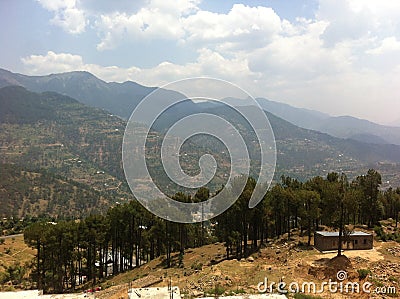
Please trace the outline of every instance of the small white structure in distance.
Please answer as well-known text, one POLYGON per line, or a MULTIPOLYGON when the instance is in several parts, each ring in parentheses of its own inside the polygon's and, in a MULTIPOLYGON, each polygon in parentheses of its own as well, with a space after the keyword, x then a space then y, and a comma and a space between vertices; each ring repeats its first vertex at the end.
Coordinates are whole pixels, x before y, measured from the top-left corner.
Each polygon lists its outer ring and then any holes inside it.
POLYGON ((49 294, 43 295, 43 292, 38 290, 30 290, 26 291, 4 292, 0 292, 0 299, 79 299, 83 299, 94 298, 93 294, 88 295, 84 294, 49 294))
MULTIPOLYGON (((286 299, 288 298, 284 295, 278 294, 246 294, 246 295, 226 296, 218 296, 218 298, 229 299, 286 299)), ((215 297, 204 297, 202 298, 197 298, 200 299, 215 299, 215 297)))
POLYGON ((160 299, 181 299, 180 291, 178 287, 153 287, 149 288, 133 288, 128 290, 128 298, 131 299, 138 299, 136 298, 145 299, 151 299, 155 298, 160 299))

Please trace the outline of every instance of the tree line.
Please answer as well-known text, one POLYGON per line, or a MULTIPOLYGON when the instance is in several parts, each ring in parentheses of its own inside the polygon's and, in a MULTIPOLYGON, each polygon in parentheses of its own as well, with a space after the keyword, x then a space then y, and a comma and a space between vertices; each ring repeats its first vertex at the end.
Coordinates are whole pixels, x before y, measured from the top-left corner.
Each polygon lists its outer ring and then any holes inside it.
MULTIPOLYGON (((380 191, 381 175, 373 169, 349 182, 345 174, 329 173, 325 178, 318 176, 305 182, 301 182, 291 177, 282 176, 280 182, 271 187, 261 202, 253 209, 248 208, 249 200, 256 184, 256 179, 246 178, 246 184, 238 199, 228 210, 207 222, 191 224, 173 223, 154 216, 135 200, 112 207, 104 215, 92 215, 80 220, 34 223, 24 231, 25 242, 37 250, 31 278, 37 283, 37 287, 47 292, 62 292, 75 289, 77 285, 86 281, 94 283, 108 275, 114 275, 139 266, 143 263, 162 256, 161 262, 164 267, 182 267, 185 249, 196 247, 218 241, 224 243, 226 248, 226 258, 242 258, 247 256, 268 240, 284 236, 290 239, 292 229, 296 228, 307 237, 310 246, 312 233, 322 225, 343 229, 345 224, 363 224, 373 227, 378 221, 389 217, 395 219, 397 225, 400 208, 400 188, 380 191), (173 251, 179 254, 172 255, 173 251)), ((201 187, 194 196, 179 192, 174 196, 175 200, 187 202, 198 202, 206 200, 210 197, 210 190, 201 187)))

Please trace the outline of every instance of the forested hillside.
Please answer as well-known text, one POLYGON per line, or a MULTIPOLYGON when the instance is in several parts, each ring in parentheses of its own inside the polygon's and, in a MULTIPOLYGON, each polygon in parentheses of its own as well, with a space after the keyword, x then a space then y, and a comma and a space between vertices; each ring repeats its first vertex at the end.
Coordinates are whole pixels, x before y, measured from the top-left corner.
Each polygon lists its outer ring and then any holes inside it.
POLYGON ((35 171, 24 170, 19 166, 7 164, 2 164, 0 174, 0 189, 1 207, 0 217, 7 217, 12 216, 18 218, 28 215, 34 215, 44 217, 51 217, 58 216, 63 218, 76 217, 83 217, 90 213, 102 213, 111 205, 113 197, 109 193, 98 191, 87 184, 79 183, 76 181, 58 176, 54 174, 43 170, 35 171))
MULTIPOLYGON (((312 232, 318 229, 320 225, 349 229, 345 224, 373 226, 378 224, 381 219, 394 218, 397 224, 400 207, 400 189, 379 192, 381 177, 379 173, 371 169, 351 182, 343 175, 331 173, 326 177, 315 177, 303 183, 289 177, 282 177, 280 182, 267 193, 262 202, 252 209, 248 208, 249 200, 255 186, 255 179, 248 178, 245 188, 236 203, 222 214, 207 222, 192 224, 175 223, 163 220, 146 211, 139 203, 135 201, 109 209, 106 215, 92 215, 79 222, 74 221, 54 223, 35 223, 24 232, 25 242, 37 250, 36 259, 33 267, 32 278, 40 289, 50 292, 61 292, 74 289, 87 278, 91 286, 107 277, 138 267, 144 262, 159 258, 159 266, 165 268, 173 267, 190 269, 190 265, 183 265, 183 257, 189 248, 198 247, 218 241, 224 244, 226 252, 220 252, 220 261, 210 261, 209 266, 226 259, 242 259, 256 251, 269 240, 286 236, 287 240, 291 241, 291 231, 295 229, 308 236, 306 245, 310 245, 312 232)), ((187 194, 177 193, 174 198, 181 201, 194 202, 205 200, 211 195, 207 189, 200 188, 193 197, 187 194)), ((201 270, 203 265, 193 260, 192 269, 201 270)), ((400 240, 400 235, 396 231, 387 238, 400 240)))
MULTIPOLYGON (((1 164, 16 164, 19 170, 15 172, 13 177, 8 177, 8 181, 21 181, 24 173, 43 173, 43 170, 65 182, 75 182, 87 187, 87 192, 95 197, 92 202, 99 200, 98 191, 102 194, 103 211, 108 205, 133 199, 124 177, 121 159, 121 147, 125 121, 103 110, 86 106, 69 97, 50 92, 38 94, 17 86, 9 86, 0 89, 0 142, 1 164)), ((372 167, 382 171, 384 179, 384 187, 400 183, 399 171, 400 151, 398 146, 365 144, 360 142, 335 138, 325 134, 297 127, 271 114, 268 114, 277 141, 277 162, 276 181, 283 174, 292 176, 301 180, 306 180, 315 175, 325 175, 330 171, 345 172, 352 178, 372 167)), ((213 154, 223 167, 217 172, 216 178, 208 187, 214 193, 226 180, 225 175, 229 165, 222 161, 229 161, 229 157, 222 153, 217 144, 201 139, 188 141, 181 150, 184 154, 181 160, 184 169, 191 173, 198 171, 198 160, 201 155, 214 148, 213 154)), ((163 171, 159 157, 162 134, 153 131, 149 147, 147 161, 152 168, 151 172, 158 184, 172 196, 177 191, 189 192, 193 195, 195 190, 174 189, 163 171)), ((44 212, 59 216, 58 204, 38 205, 49 201, 48 193, 42 191, 30 197, 25 196, 24 203, 17 203, 13 209, 4 209, 4 214, 11 213, 21 216, 30 213, 39 214, 44 212), (37 197, 36 203, 30 201, 37 197)), ((9 205, 9 201, 20 201, 21 197, 7 185, 1 188, 7 196, 0 199, 9 205)), ((204 111, 218 114, 234 121, 235 115, 223 108, 213 109, 205 106, 204 111)), ((164 124, 179 116, 167 114, 164 124)), ((243 130, 244 137, 251 141, 252 133, 243 130)), ((67 191, 69 201, 74 202, 76 195, 67 191)), ((87 207, 80 211, 72 209, 78 215, 91 210, 87 207)), ((257 146, 249 146, 250 153, 257 151, 257 146)), ((257 164, 257 154, 252 164, 257 164)), ((51 190, 55 187, 47 186, 46 190, 51 190)), ((2 172, 6 173, 6 167, 2 167, 2 172)), ((250 173, 255 176, 257 171, 250 173)))
POLYGON ((126 200, 132 198, 124 183, 121 165, 121 141, 125 123, 120 119, 102 110, 87 107, 71 98, 53 93, 36 94, 28 91, 21 87, 12 86, 0 89, 0 149, 2 166, 0 172, 3 179, 1 183, 1 191, 4 196, 0 197, 3 207, 2 216, 17 216, 46 214, 54 216, 67 215, 79 216, 94 210, 102 211, 115 201, 126 200))

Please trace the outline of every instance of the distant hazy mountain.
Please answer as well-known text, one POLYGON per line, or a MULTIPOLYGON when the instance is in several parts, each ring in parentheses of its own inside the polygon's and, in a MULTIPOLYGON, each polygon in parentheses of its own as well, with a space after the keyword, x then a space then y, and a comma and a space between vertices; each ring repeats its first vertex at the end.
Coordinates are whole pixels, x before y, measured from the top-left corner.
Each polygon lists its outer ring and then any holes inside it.
MULTIPOLYGON (((146 87, 134 82, 128 81, 123 83, 107 82, 101 80, 88 72, 78 71, 42 76, 29 76, 10 72, 6 70, 0 69, 0 88, 9 85, 19 85, 24 87, 29 90, 36 92, 52 91, 69 96, 76 99, 82 103, 90 106, 104 109, 123 118, 127 119, 135 107, 143 98, 156 89, 156 87, 146 87)), ((160 101, 164 97, 181 97, 182 95, 174 91, 164 90, 160 95, 160 101)), ((186 104, 188 109, 194 104, 189 101, 186 104)))
POLYGON ((292 123, 304 128, 312 129, 329 134, 336 137, 352 139, 368 143, 385 144, 395 144, 400 145, 400 127, 386 126, 374 123, 370 121, 349 116, 343 116, 335 117, 313 110, 298 108, 285 104, 271 101, 264 99, 258 99, 258 101, 264 109, 292 123))
MULTIPOLYGON (((338 138, 315 130, 301 128, 267 111, 265 111, 273 129, 278 146, 278 151, 282 151, 283 156, 281 158, 280 164, 292 167, 291 163, 295 164, 304 163, 305 168, 309 168, 308 162, 311 166, 310 169, 317 167, 314 165, 320 163, 317 161, 323 157, 331 157, 337 154, 344 156, 351 157, 351 161, 357 160, 363 163, 372 163, 382 161, 389 161, 397 162, 400 157, 400 146, 396 145, 382 144, 370 144, 351 139, 338 138)), ((220 106, 212 109, 214 113, 225 115, 230 114, 224 106, 220 106)), ((250 110, 255 108, 251 106, 247 106, 243 108, 250 110)))
POLYGON ((257 100, 260 105, 263 109, 268 111, 298 126, 309 129, 314 127, 315 124, 330 118, 330 115, 318 111, 302 108, 297 108, 286 104, 273 101, 262 98, 258 98, 257 100))
MULTIPOLYGON (((335 117, 313 110, 298 108, 286 104, 268 100, 263 98, 257 98, 258 102, 263 109, 292 123, 303 128, 316 130, 336 137, 353 139, 367 143, 386 144, 395 144, 400 145, 400 127, 385 126, 371 122, 370 121, 349 116, 343 116, 335 117)), ((250 102, 243 99, 228 99, 228 102, 233 105, 246 105, 250 102)))
MULTIPOLYGON (((54 91, 74 98, 87 105, 104 109, 123 118, 127 119, 140 100, 153 91, 156 87, 146 87, 130 81, 122 83, 108 83, 87 72, 72 72, 42 76, 28 76, 14 73, 0 69, 0 87, 11 85, 20 85, 32 91, 40 92, 47 91, 54 91)), ((367 143, 386 144, 395 144, 400 145, 400 127, 383 126, 369 121, 348 116, 332 117, 327 114, 312 110, 294 107, 287 104, 272 101, 262 98, 257 98, 258 102, 263 109, 302 128, 311 129, 326 133, 336 137, 353 139, 367 143)), ((183 105, 179 105, 170 110, 161 123, 170 123, 172 118, 178 118, 208 107, 216 107, 216 105, 209 102, 195 103, 188 101, 183 105)), ((174 91, 164 90, 159 99, 183 96, 174 91)), ((228 99, 229 103, 233 105, 247 106, 249 102, 243 99, 228 99)))
POLYGON ((312 128, 319 131, 328 133, 328 134, 339 137, 356 139, 365 142, 381 143, 395 144, 400 145, 400 127, 393 127, 380 125, 369 121, 349 116, 340 116, 338 117, 331 117, 315 124, 312 128))
POLYGON ((400 118, 398 119, 397 120, 390 123, 388 124, 391 126, 396 126, 400 127, 400 118))
POLYGON ((355 134, 351 136, 351 139, 354 140, 366 143, 377 144, 387 144, 387 143, 384 139, 380 137, 375 135, 359 133, 360 134, 355 134))
MULTIPOLYGON (((5 206, 4 213, 22 216, 26 213, 57 215, 63 206, 69 206, 68 215, 78 215, 89 212, 98 204, 105 208, 117 200, 132 198, 124 180, 121 164, 121 148, 123 133, 126 122, 120 118, 111 115, 104 110, 87 106, 67 96, 53 92, 35 93, 18 86, 9 86, 0 89, 0 173, 1 179, 0 206, 5 206), (75 193, 76 185, 83 192, 75 193), (18 204, 10 205, 17 200, 18 204), (30 190, 40 190, 35 193, 30 190)), ((305 180, 316 175, 325 176, 329 171, 345 172, 350 178, 363 173, 369 168, 387 168, 382 177, 395 186, 399 185, 400 146, 383 144, 370 144, 333 137, 327 134, 301 128, 266 111, 276 138, 277 152, 277 161, 276 178, 283 174, 305 180)), ((236 116, 226 106, 218 105, 211 106, 207 102, 195 107, 200 111, 216 113, 228 119, 236 116)), ((188 156, 198 153, 202 146, 195 143, 188 143, 188 156)), ((160 128, 169 123, 176 115, 171 111, 160 124, 160 128)), ((161 168, 156 168, 155 180, 164 183, 161 168)), ((197 165, 198 161, 188 160, 189 166, 197 165)), ((155 161, 156 156, 150 156, 148 161, 155 161)), ((250 141, 250 151, 255 149, 250 141)), ((250 106, 244 109, 256 109, 250 106)))
MULTIPOLYGON (((302 108, 297 108, 287 104, 269 100, 264 98, 256 98, 256 100, 262 109, 263 109, 298 126, 309 129, 313 127, 317 123, 323 120, 330 118, 331 116, 318 111, 302 108)), ((242 99, 228 98, 224 99, 231 105, 236 106, 247 106, 253 103, 253 101, 242 99)))

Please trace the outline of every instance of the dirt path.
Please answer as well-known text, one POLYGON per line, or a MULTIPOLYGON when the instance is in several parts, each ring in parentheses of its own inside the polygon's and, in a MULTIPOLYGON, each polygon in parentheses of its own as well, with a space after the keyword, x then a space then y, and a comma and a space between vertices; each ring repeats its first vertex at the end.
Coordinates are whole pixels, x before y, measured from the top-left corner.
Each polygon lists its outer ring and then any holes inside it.
MULTIPOLYGON (((380 249, 376 247, 370 250, 352 250, 344 251, 343 254, 349 258, 360 258, 368 260, 370 262, 376 262, 384 260, 384 257, 382 253, 377 250, 380 249)), ((327 253, 323 253, 310 257, 310 260, 307 262, 311 262, 315 260, 328 258, 327 259, 335 258, 334 257, 338 254, 335 252, 331 252, 327 253)))
POLYGON ((22 232, 21 234, 17 234, 4 236, 0 236, 0 238, 5 239, 14 238, 23 236, 22 232))

